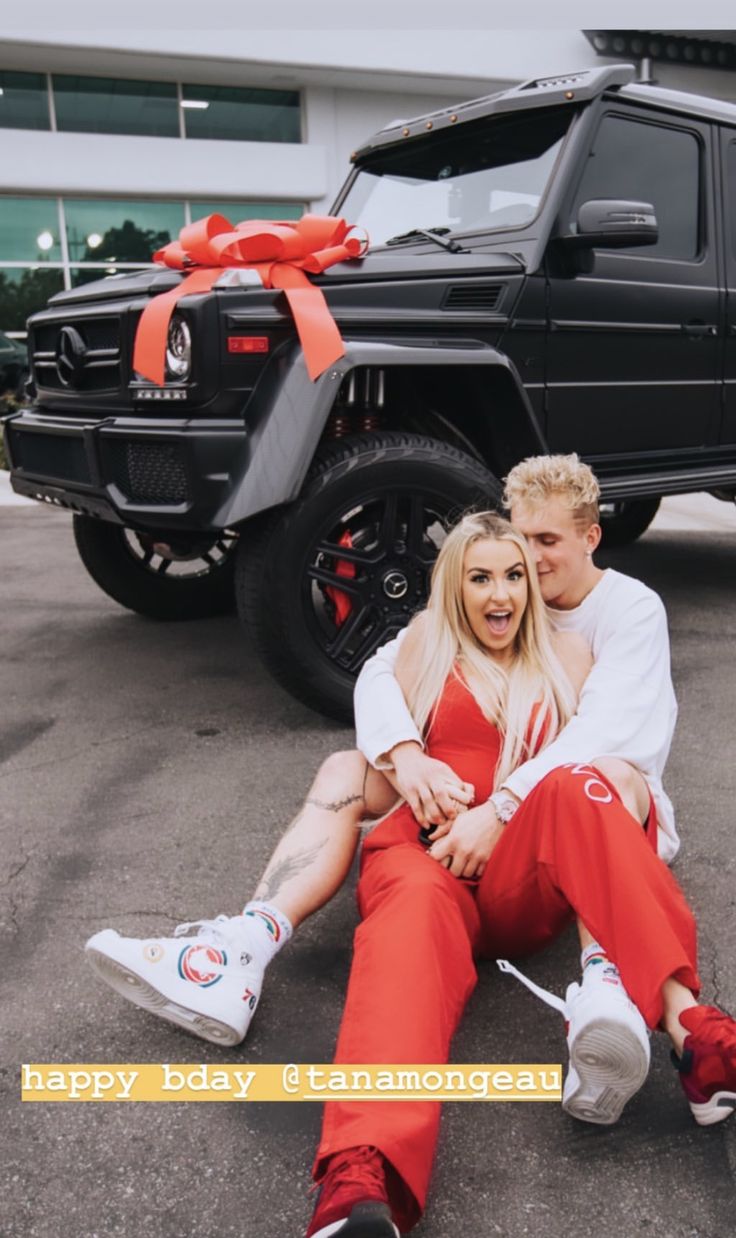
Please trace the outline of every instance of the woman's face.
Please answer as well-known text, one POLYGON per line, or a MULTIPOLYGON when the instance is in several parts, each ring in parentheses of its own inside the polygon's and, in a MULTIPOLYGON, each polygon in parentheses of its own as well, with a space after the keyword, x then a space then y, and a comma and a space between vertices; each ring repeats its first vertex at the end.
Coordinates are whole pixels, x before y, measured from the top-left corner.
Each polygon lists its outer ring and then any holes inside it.
POLYGON ((463 564, 462 601, 469 624, 474 635, 491 656, 504 663, 512 661, 514 643, 528 600, 527 574, 522 553, 513 541, 484 538, 472 543, 466 551, 463 564))

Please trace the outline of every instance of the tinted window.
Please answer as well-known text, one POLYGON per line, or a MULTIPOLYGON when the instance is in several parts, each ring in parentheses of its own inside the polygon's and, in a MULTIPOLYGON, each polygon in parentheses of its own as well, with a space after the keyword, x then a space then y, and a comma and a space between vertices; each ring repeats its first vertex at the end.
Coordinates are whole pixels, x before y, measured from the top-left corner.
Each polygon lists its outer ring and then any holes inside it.
POLYGON ((0 128, 49 129, 48 94, 45 75, 36 73, 31 73, 0 71, 0 128))
POLYGON ((11 196, 0 196, 0 261, 43 263, 61 259, 57 199, 33 198, 23 198, 11 196))
POLYGON ((580 205, 587 200, 605 198, 646 202, 654 205, 659 227, 658 244, 625 251, 643 257, 655 256, 693 259, 699 251, 700 145, 694 134, 683 131, 608 115, 603 118, 584 172, 577 196, 573 216, 575 220, 580 205))
POLYGON ((731 243, 732 253, 736 257, 736 141, 731 141, 728 147, 727 154, 728 207, 727 213, 730 223, 731 243))
POLYGON ((182 89, 182 107, 185 118, 186 137, 190 138, 299 143, 301 139, 300 104, 298 92, 195 85, 183 84, 182 89))
POLYGON ((175 238, 184 224, 184 208, 182 202, 91 200, 66 199, 64 203, 69 257, 71 262, 130 263, 150 263, 153 252, 175 238))
POLYGON ((70 75, 53 75, 53 86, 57 128, 62 131, 112 133, 179 137, 177 89, 175 84, 70 75))

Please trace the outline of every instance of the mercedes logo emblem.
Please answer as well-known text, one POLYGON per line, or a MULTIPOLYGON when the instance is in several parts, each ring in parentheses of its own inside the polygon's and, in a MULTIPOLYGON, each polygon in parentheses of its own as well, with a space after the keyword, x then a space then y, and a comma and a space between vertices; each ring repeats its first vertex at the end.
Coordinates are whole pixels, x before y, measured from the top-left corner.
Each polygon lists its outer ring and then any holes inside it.
POLYGON ((391 570, 385 576, 383 582, 383 588, 387 597, 392 600, 398 600, 405 596, 408 590, 409 585, 406 577, 403 573, 397 570, 391 570))
POLYGON ((66 387, 74 387, 78 386, 84 370, 86 354, 86 344, 79 332, 72 326, 67 325, 61 328, 57 341, 55 357, 58 376, 62 385, 66 387))

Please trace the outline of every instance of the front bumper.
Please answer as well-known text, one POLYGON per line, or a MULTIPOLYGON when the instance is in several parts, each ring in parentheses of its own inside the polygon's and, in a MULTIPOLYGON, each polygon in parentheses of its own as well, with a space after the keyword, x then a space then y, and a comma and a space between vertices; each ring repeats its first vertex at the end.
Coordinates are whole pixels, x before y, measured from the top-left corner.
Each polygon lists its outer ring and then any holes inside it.
POLYGON ((132 527, 210 531, 225 528, 220 512, 229 507, 233 490, 238 486, 249 464, 248 434, 241 420, 164 420, 118 417, 100 420, 78 417, 57 417, 35 409, 25 409, 5 419, 5 443, 11 469, 11 485, 17 493, 132 527))

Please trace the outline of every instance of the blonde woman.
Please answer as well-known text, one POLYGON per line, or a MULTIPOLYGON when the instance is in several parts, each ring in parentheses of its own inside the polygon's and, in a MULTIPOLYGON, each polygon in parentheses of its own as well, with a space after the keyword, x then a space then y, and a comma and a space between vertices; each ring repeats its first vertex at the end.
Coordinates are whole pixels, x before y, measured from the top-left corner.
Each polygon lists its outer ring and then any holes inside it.
MULTIPOLYGON (((696 1007, 695 926, 681 891, 645 833, 604 776, 593 767, 574 765, 554 770, 529 794, 508 823, 480 830, 452 853, 450 869, 433 859, 443 840, 427 849, 417 837, 417 821, 405 804, 373 828, 364 842, 358 893, 361 915, 336 1055, 336 1063, 444 1063, 455 1028, 476 980, 474 957, 516 955, 540 949, 577 915, 619 967, 624 984, 652 1029, 663 1023, 680 1055, 687 1030, 695 1078, 712 1079, 716 1061, 724 1087, 716 1097, 684 1085, 697 1120, 710 1123, 726 1115, 724 1096, 736 1104, 736 1024, 717 1009, 696 1007)), ((484 802, 516 766, 548 745, 575 709, 576 693, 591 661, 577 634, 551 635, 526 541, 510 525, 492 514, 465 517, 448 537, 437 560, 428 609, 412 625, 399 654, 397 675, 430 755, 448 763, 484 802)), ((391 1238, 412 1228, 423 1212, 438 1128, 439 1104, 390 1102, 328 1102, 314 1172, 322 1188, 306 1238, 391 1238)))

